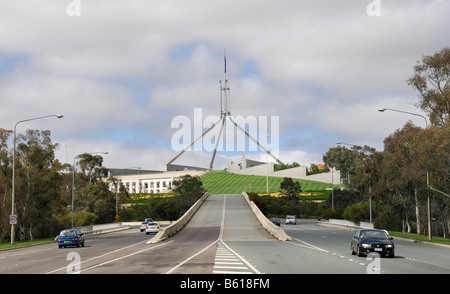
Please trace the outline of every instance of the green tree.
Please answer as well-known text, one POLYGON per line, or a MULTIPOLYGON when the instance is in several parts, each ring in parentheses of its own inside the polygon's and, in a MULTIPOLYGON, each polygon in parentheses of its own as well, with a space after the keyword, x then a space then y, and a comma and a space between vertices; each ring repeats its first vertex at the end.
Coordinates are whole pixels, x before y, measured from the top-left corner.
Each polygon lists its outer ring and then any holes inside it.
POLYGON ((288 198, 293 198, 297 199, 298 195, 298 194, 302 192, 300 183, 297 181, 294 182, 292 178, 286 176, 280 184, 280 188, 288 198))
POLYGON ((444 126, 450 119, 450 49, 447 47, 430 56, 425 56, 414 67, 414 74, 408 80, 408 84, 418 91, 420 95, 418 106, 429 115, 429 118, 432 125, 440 127, 444 126))
POLYGON ((204 190, 202 182, 199 177, 194 177, 190 175, 184 175, 186 176, 182 176, 180 180, 177 180, 173 181, 173 186, 175 187, 173 191, 182 195, 194 195, 199 196, 203 194, 204 190))
POLYGON ((1 129, 0 127, 0 242, 4 242, 8 235, 9 228, 10 228, 8 215, 10 214, 11 210, 11 189, 12 167, 12 159, 10 155, 11 153, 8 147, 8 141, 13 132, 9 130, 1 129))
POLYGON ((18 217, 19 239, 24 241, 27 236, 32 239, 36 236, 43 235, 42 231, 49 230, 53 230, 47 226, 47 221, 53 213, 60 210, 61 201, 60 200, 59 188, 61 184, 61 177, 58 170, 54 168, 55 158, 54 152, 58 146, 51 141, 51 131, 27 130, 24 135, 19 135, 17 139, 16 170, 16 200, 15 206, 18 217))

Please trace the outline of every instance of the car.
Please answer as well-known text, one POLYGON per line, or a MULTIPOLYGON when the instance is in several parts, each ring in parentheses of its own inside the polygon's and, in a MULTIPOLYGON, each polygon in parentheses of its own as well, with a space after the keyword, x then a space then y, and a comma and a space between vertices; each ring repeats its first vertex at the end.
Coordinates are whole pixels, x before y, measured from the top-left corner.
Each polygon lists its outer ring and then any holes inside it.
POLYGON ((373 252, 378 253, 382 256, 388 256, 392 258, 395 254, 395 246, 393 242, 393 238, 388 236, 384 230, 372 229, 360 229, 353 235, 350 246, 350 250, 352 255, 356 255, 360 256, 367 255, 373 252))
POLYGON ((59 235, 57 240, 58 242, 58 247, 60 248, 68 246, 74 246, 78 247, 80 246, 84 247, 85 243, 84 233, 81 233, 79 230, 75 229, 65 229, 67 230, 62 230, 59 235))
POLYGON ((275 225, 280 226, 280 220, 278 218, 274 217, 273 217, 269 219, 271 220, 270 221, 275 224, 275 225))
POLYGON ((150 221, 143 221, 140 226, 140 232, 142 232, 146 230, 146 227, 149 222, 150 221))
POLYGON ((154 222, 149 222, 146 227, 146 234, 154 233, 158 233, 159 232, 161 228, 159 224, 160 223, 154 222))
POLYGON ((295 226, 296 222, 296 216, 291 215, 287 215, 286 218, 285 223, 286 225, 292 223, 290 224, 294 224, 295 226))

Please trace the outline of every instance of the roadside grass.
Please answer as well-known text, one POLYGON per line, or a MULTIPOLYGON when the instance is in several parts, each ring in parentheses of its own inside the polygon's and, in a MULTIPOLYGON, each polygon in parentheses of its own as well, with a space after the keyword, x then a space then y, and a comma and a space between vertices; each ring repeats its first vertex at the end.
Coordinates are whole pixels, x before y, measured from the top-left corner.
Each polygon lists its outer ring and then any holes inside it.
POLYGON ((401 232, 389 231, 389 235, 395 237, 413 240, 415 241, 424 242, 435 243, 439 244, 450 245, 450 239, 448 238, 441 237, 437 236, 432 236, 432 240, 428 240, 428 236, 413 234, 415 233, 405 233, 401 232))
MULTIPOLYGON (((264 176, 242 175, 234 174, 223 171, 212 171, 200 176, 204 186, 210 194, 241 194, 243 191, 257 193, 266 193, 267 191, 266 177, 264 176)), ((332 187, 330 184, 300 179, 299 181, 303 192, 301 197, 308 197, 318 193, 322 196, 328 196, 331 191, 325 190, 332 187)), ((280 184, 284 178, 280 177, 268 177, 269 191, 271 193, 280 193, 280 184)))
POLYGON ((31 246, 41 244, 54 242, 54 238, 43 238, 45 239, 41 239, 22 241, 15 241, 13 245, 10 244, 10 242, 6 243, 0 244, 0 251, 3 250, 15 248, 31 246))

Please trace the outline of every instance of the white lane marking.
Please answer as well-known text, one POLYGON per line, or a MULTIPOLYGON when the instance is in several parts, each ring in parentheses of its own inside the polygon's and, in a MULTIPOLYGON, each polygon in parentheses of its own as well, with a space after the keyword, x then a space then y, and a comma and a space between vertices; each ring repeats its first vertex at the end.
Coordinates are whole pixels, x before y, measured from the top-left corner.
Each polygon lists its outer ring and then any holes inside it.
POLYGON ((291 242, 287 242, 287 244, 290 244, 298 246, 315 250, 327 253, 329 253, 330 252, 326 250, 313 245, 301 240, 295 238, 291 238, 294 240, 304 244, 304 245, 291 242))
MULTIPOLYGON (((142 241, 128 246, 111 251, 98 256, 96 256, 92 258, 82 261, 82 264, 108 255, 111 254, 118 252, 125 249, 130 248, 143 243, 142 241)), ((66 268, 66 266, 46 273, 46 274, 50 274, 58 271, 65 270, 66 268)))

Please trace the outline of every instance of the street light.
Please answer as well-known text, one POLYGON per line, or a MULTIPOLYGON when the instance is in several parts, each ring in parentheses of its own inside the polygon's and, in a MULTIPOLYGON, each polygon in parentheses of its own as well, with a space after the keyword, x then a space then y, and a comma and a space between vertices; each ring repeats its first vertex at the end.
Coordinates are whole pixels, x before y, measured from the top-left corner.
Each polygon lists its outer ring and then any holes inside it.
MULTIPOLYGON (((16 129, 18 124, 20 123, 41 119, 52 117, 63 118, 63 115, 59 114, 55 114, 57 115, 50 115, 39 117, 28 119, 22 120, 17 122, 14 127, 13 149, 13 157, 12 178, 12 209, 11 216, 15 215, 15 158, 16 150, 15 152, 16 140, 16 129)), ((11 245, 13 245, 15 240, 15 224, 11 224, 11 245)))
POLYGON ((414 113, 400 110, 388 108, 379 108, 378 110, 379 112, 383 112, 387 110, 403 113, 417 116, 421 117, 425 120, 426 128, 428 128, 428 123, 426 117, 422 115, 415 113, 414 113))
MULTIPOLYGON (((116 202, 116 215, 118 215, 118 181, 116 181, 115 186, 116 202)), ((139 176, 139 171, 140 171, 142 167, 129 167, 127 168, 122 168, 122 170, 132 169, 136 169, 138 170, 138 174, 139 176)), ((110 176, 113 177, 113 171, 110 171, 110 176)))
MULTIPOLYGON (((75 186, 74 188, 75 178, 75 169, 76 171, 75 161, 77 157, 83 154, 87 154, 85 153, 80 153, 82 154, 75 155, 73 161, 73 171, 72 188, 72 207, 71 211, 72 217, 72 229, 74 225, 74 194, 75 186)), ((86 153, 89 154, 99 154, 97 153, 105 154, 105 155, 109 153, 107 152, 93 152, 91 153, 86 153)))

